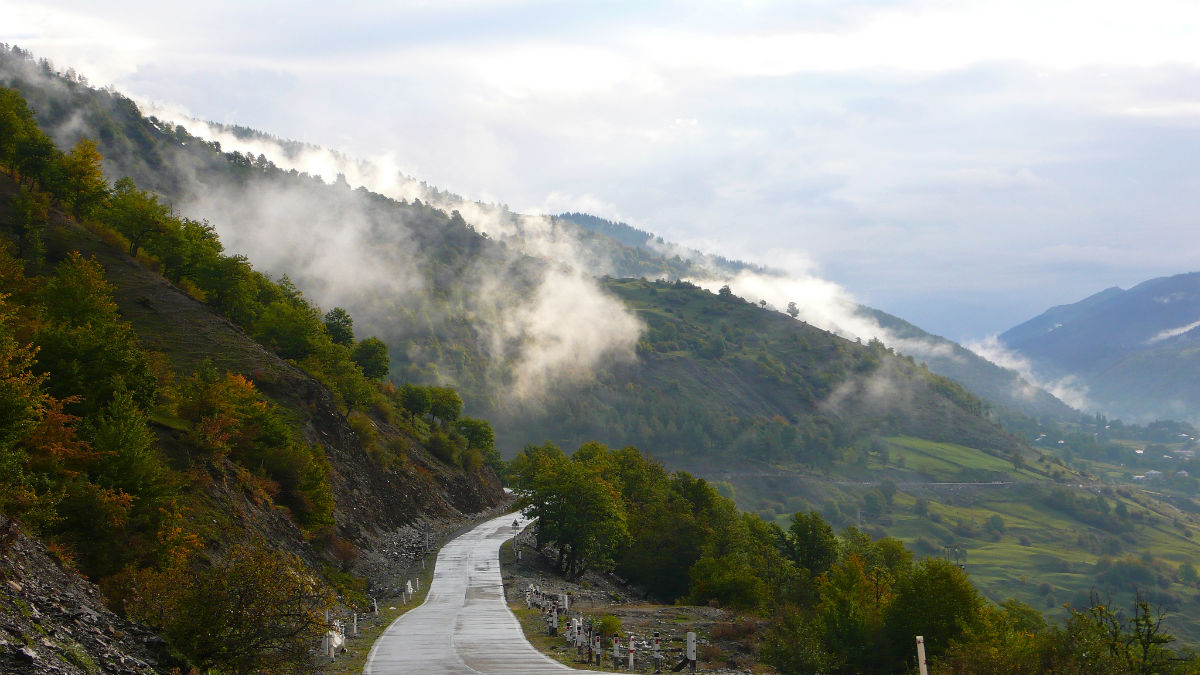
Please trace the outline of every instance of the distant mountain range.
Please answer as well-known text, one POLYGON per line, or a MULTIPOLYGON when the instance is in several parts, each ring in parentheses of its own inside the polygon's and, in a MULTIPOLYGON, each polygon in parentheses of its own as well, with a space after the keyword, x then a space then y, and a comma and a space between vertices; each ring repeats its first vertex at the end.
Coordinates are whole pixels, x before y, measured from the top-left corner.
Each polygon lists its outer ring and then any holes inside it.
POLYGON ((1053 307, 1042 314, 1003 333, 999 340, 1009 349, 1028 358, 1038 375, 1048 379, 1072 377, 1085 387, 1090 409, 1127 420, 1179 419, 1194 422, 1200 418, 1200 272, 1150 279, 1127 290, 1111 287, 1073 304, 1053 307))

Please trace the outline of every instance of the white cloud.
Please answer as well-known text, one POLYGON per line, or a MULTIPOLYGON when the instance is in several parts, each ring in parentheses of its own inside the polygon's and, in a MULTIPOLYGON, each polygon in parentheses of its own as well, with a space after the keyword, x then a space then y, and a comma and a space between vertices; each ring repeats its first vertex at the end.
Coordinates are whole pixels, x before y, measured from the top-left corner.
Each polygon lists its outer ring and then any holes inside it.
POLYGON ((1183 326, 1161 331, 1146 341, 1147 344, 1154 344, 1189 332, 1200 326, 1200 320, 1183 326))
MULTIPOLYGON (((1068 376, 1054 380, 1047 380, 1038 376, 1034 371, 1033 365, 1027 357, 1009 349, 993 334, 981 340, 973 341, 964 345, 973 352, 999 366, 1019 373, 1024 381, 1049 392, 1060 400, 1081 411, 1088 411, 1093 407, 1089 397, 1088 387, 1075 376, 1068 376)), ((1016 394, 1031 396, 1035 390, 1024 388, 1016 394)))

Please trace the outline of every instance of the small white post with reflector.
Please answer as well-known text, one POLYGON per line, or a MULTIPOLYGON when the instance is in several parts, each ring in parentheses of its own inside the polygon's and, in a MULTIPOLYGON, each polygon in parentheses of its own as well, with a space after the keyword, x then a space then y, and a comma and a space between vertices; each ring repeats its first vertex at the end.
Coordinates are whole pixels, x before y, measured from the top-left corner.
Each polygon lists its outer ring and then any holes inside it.
POLYGON ((928 675, 928 671, 925 650, 925 644, 923 636, 916 636, 917 655, 919 670, 919 675, 928 675))
POLYGON ((628 634, 628 670, 632 673, 634 666, 634 653, 635 649, 634 640, 634 635, 631 633, 628 634))
POLYGON ((697 634, 694 632, 688 632, 686 636, 686 650, 685 655, 690 665, 691 672, 695 672, 697 664, 697 634))

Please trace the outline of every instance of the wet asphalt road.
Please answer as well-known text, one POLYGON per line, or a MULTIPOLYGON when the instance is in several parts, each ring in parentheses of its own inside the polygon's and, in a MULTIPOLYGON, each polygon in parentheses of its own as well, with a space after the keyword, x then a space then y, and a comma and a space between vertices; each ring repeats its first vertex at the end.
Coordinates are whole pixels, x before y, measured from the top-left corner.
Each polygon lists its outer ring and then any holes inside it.
MULTIPOLYGON (((364 675, 439 674, 473 674, 492 675, 578 672, 544 656, 525 640, 518 621, 506 605, 501 579, 498 552, 501 544, 517 534, 512 525, 515 515, 509 514, 484 523, 448 543, 439 553, 429 594, 421 606, 403 615, 387 628, 371 650, 364 669, 364 675)), ((520 528, 529 522, 519 517, 520 528)))

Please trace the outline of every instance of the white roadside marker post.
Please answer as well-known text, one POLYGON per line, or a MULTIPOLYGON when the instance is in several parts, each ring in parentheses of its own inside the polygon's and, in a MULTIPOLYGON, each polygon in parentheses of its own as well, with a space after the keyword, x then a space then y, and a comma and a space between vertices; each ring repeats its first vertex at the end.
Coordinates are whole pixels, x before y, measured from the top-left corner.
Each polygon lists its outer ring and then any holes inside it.
POLYGON ((686 657, 689 662, 691 672, 695 672, 697 665, 697 651, 696 644, 697 634, 694 632, 688 632, 686 638, 686 657))
POLYGON ((652 657, 654 669, 653 673, 661 673, 661 664, 660 643, 660 635, 658 631, 653 632, 653 657, 652 657))
POLYGON ((923 636, 916 636, 916 643, 919 671, 919 675, 928 675, 927 662, 925 652, 925 644, 923 636))
POLYGON ((634 653, 635 649, 634 640, 634 635, 630 632, 628 635, 628 668, 629 672, 633 672, 634 666, 634 653))
POLYGON ((620 639, 619 634, 613 634, 613 650, 612 654, 613 670, 618 670, 620 663, 620 639))

